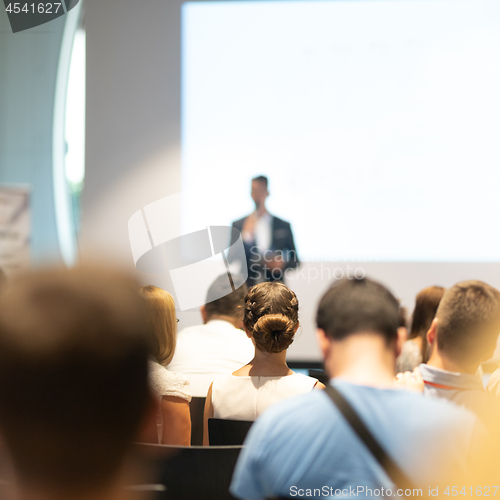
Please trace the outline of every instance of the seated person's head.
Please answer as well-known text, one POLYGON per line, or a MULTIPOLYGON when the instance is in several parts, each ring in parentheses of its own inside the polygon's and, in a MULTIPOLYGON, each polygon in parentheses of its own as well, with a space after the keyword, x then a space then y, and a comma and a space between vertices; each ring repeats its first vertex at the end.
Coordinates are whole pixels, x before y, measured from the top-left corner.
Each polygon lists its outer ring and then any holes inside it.
POLYGON ((398 312, 398 318, 399 316, 398 324, 399 328, 403 328, 407 331, 407 322, 408 324, 407 315, 407 308, 401 305, 399 305, 398 312))
POLYGON ((435 318, 427 334, 427 339, 431 347, 431 358, 439 356, 455 364, 457 368, 474 372, 481 362, 491 358, 494 353, 500 329, 500 292, 486 283, 479 281, 465 281, 455 285, 446 291, 439 304, 435 318))
POLYGON ((408 322, 407 315, 407 311, 406 307, 402 306, 400 302, 398 301, 399 305, 398 312, 398 330, 405 339, 408 337, 408 331, 407 326, 408 322))
POLYGON ((409 339, 422 338, 422 359, 425 363, 428 359, 426 335, 436 315, 436 312, 440 302, 446 290, 445 288, 437 286, 432 286, 424 289, 419 292, 416 297, 415 307, 412 316, 411 329, 409 339))
POLYGON ((252 338, 256 348, 261 351, 271 353, 278 353, 283 351, 291 345, 299 325, 298 312, 298 300, 294 292, 280 282, 267 282, 256 285, 249 289, 245 297, 243 324, 248 336, 252 338))
POLYGON ((150 285, 141 288, 140 293, 146 300, 149 310, 149 320, 153 334, 152 343, 152 358, 161 365, 166 366, 170 363, 175 353, 177 333, 177 322, 175 304, 173 297, 163 289, 150 285))
POLYGON ((152 409, 148 381, 149 333, 147 329, 147 311, 143 300, 137 292, 137 283, 128 277, 102 269, 42 270, 11 281, 0 294, 0 434, 12 461, 18 482, 24 489, 75 492, 91 492, 106 488, 115 481, 125 462, 130 446, 152 409))
POLYGON ((201 307, 201 312, 204 324, 213 319, 222 319, 230 322, 237 327, 241 327, 244 298, 248 289, 246 283, 233 291, 232 287, 226 274, 218 277, 211 285, 207 293, 205 305, 201 307))
POLYGON ((382 285, 367 278, 357 279, 350 279, 346 278, 335 283, 322 297, 319 304, 316 319, 318 330, 318 337, 325 359, 331 356, 332 343, 341 343, 361 334, 366 337, 368 335, 382 344, 383 348, 393 352, 395 358, 399 354, 401 346, 405 339, 404 329, 399 329, 400 321, 399 303, 389 290, 382 285))

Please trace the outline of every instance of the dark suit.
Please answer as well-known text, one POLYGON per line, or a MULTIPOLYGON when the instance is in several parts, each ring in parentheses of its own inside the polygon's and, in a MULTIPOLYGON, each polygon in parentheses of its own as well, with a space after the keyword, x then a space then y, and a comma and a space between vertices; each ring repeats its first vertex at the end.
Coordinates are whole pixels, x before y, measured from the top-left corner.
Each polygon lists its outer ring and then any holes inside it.
MULTIPOLYGON (((299 263, 290 223, 271 215, 271 244, 269 249, 264 256, 259 253, 257 247, 253 244, 244 243, 245 253, 247 261, 248 275, 247 284, 249 287, 263 281, 283 281, 283 273, 288 269, 297 267, 299 263), (270 258, 274 254, 279 254, 285 263, 280 273, 271 271, 266 265, 266 258, 270 258)), ((237 229, 241 232, 247 217, 241 219, 233 222, 233 227, 237 229)))

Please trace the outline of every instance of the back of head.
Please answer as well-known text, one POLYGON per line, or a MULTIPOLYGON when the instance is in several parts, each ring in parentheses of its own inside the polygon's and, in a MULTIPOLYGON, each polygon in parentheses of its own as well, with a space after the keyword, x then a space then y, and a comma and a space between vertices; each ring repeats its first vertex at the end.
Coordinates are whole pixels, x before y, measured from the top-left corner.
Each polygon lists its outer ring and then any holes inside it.
POLYGON ((150 285, 140 288, 140 294, 145 298, 148 305, 149 313, 149 323, 151 327, 152 337, 152 358, 161 365, 166 366, 170 363, 175 353, 177 337, 177 324, 175 304, 174 300, 171 294, 160 288, 150 285))
POLYGON ((500 292, 484 282, 471 280, 458 283, 446 291, 440 302, 436 313, 437 323, 437 344, 439 351, 449 359, 459 363, 478 364, 485 359, 488 353, 493 353, 500 330, 500 292))
POLYGON ((248 290, 246 284, 244 284, 234 291, 228 278, 227 274, 218 277, 212 284, 207 292, 205 309, 209 319, 216 316, 225 316, 233 318, 237 321, 242 319, 244 298, 248 290))
POLYGON ((327 336, 336 340, 342 340, 356 333, 373 333, 383 336, 388 344, 396 339, 399 322, 399 305, 397 299, 382 285, 367 278, 355 279, 346 278, 336 282, 324 295, 320 301, 316 318, 317 326, 325 332, 327 336))
POLYGON ((0 293, 0 430, 20 482, 33 487, 41 486, 63 490, 90 490, 102 487, 112 481, 120 468, 131 441, 136 435, 149 403, 148 370, 147 361, 150 349, 146 305, 137 292, 137 282, 124 275, 103 269, 47 270, 35 272, 11 281, 0 293))
POLYGON ((411 330, 409 338, 424 337, 430 327, 432 322, 435 317, 437 309, 442 298, 446 291, 444 287, 432 286, 424 289, 419 292, 416 297, 416 302, 412 318, 411 330))
POLYGON ((430 327, 435 317, 437 309, 446 289, 438 286, 431 286, 422 290, 417 294, 415 306, 412 317, 411 331, 408 337, 410 339, 421 338, 421 346, 420 351, 421 359, 424 363, 428 361, 428 346, 426 334, 430 327))
POLYGON ((248 331, 252 333, 257 349, 264 352, 277 353, 287 349, 293 341, 295 333, 299 323, 298 318, 298 300, 294 292, 282 283, 276 282, 267 282, 252 286, 245 297, 244 315, 243 323, 248 331))
POLYGON ((407 328, 407 308, 403 306, 400 303, 398 310, 398 326, 401 328, 407 328))

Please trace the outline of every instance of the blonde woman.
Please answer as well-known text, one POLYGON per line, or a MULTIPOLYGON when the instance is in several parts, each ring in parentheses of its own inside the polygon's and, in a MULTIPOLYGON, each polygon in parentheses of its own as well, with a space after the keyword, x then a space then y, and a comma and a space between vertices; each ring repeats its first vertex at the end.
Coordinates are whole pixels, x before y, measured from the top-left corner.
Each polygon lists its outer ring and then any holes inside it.
POLYGON ((150 362, 150 383, 158 397, 160 406, 156 420, 157 428, 157 442, 162 444, 190 446, 191 432, 191 424, 189 406, 191 395, 189 388, 189 381, 181 374, 170 372, 164 367, 170 363, 175 351, 177 330, 177 322, 173 297, 167 292, 157 287, 149 285, 140 289, 141 295, 146 298, 149 306, 151 326, 154 333, 152 358, 150 362))

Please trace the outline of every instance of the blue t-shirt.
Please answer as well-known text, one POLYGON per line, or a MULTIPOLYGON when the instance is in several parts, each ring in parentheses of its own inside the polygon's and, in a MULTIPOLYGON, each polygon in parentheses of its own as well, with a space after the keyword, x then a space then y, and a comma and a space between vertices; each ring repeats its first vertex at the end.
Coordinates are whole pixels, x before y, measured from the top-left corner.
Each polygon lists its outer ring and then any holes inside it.
MULTIPOLYGON (((251 500, 257 500, 272 496, 297 496, 316 489, 316 496, 326 497, 329 492, 334 496, 358 494, 363 497, 363 488, 396 490, 388 476, 345 420, 324 391, 316 390, 310 393, 276 404, 259 417, 250 430, 236 467, 230 490, 235 497, 251 500)), ((468 411, 459 409, 447 401, 429 400, 419 394, 401 390, 381 389, 357 385, 336 379, 333 384, 345 397, 387 453, 392 457, 415 484, 426 485, 438 484, 443 478, 443 466, 451 467, 454 472, 464 472, 468 455, 476 428, 476 418, 468 411)))

